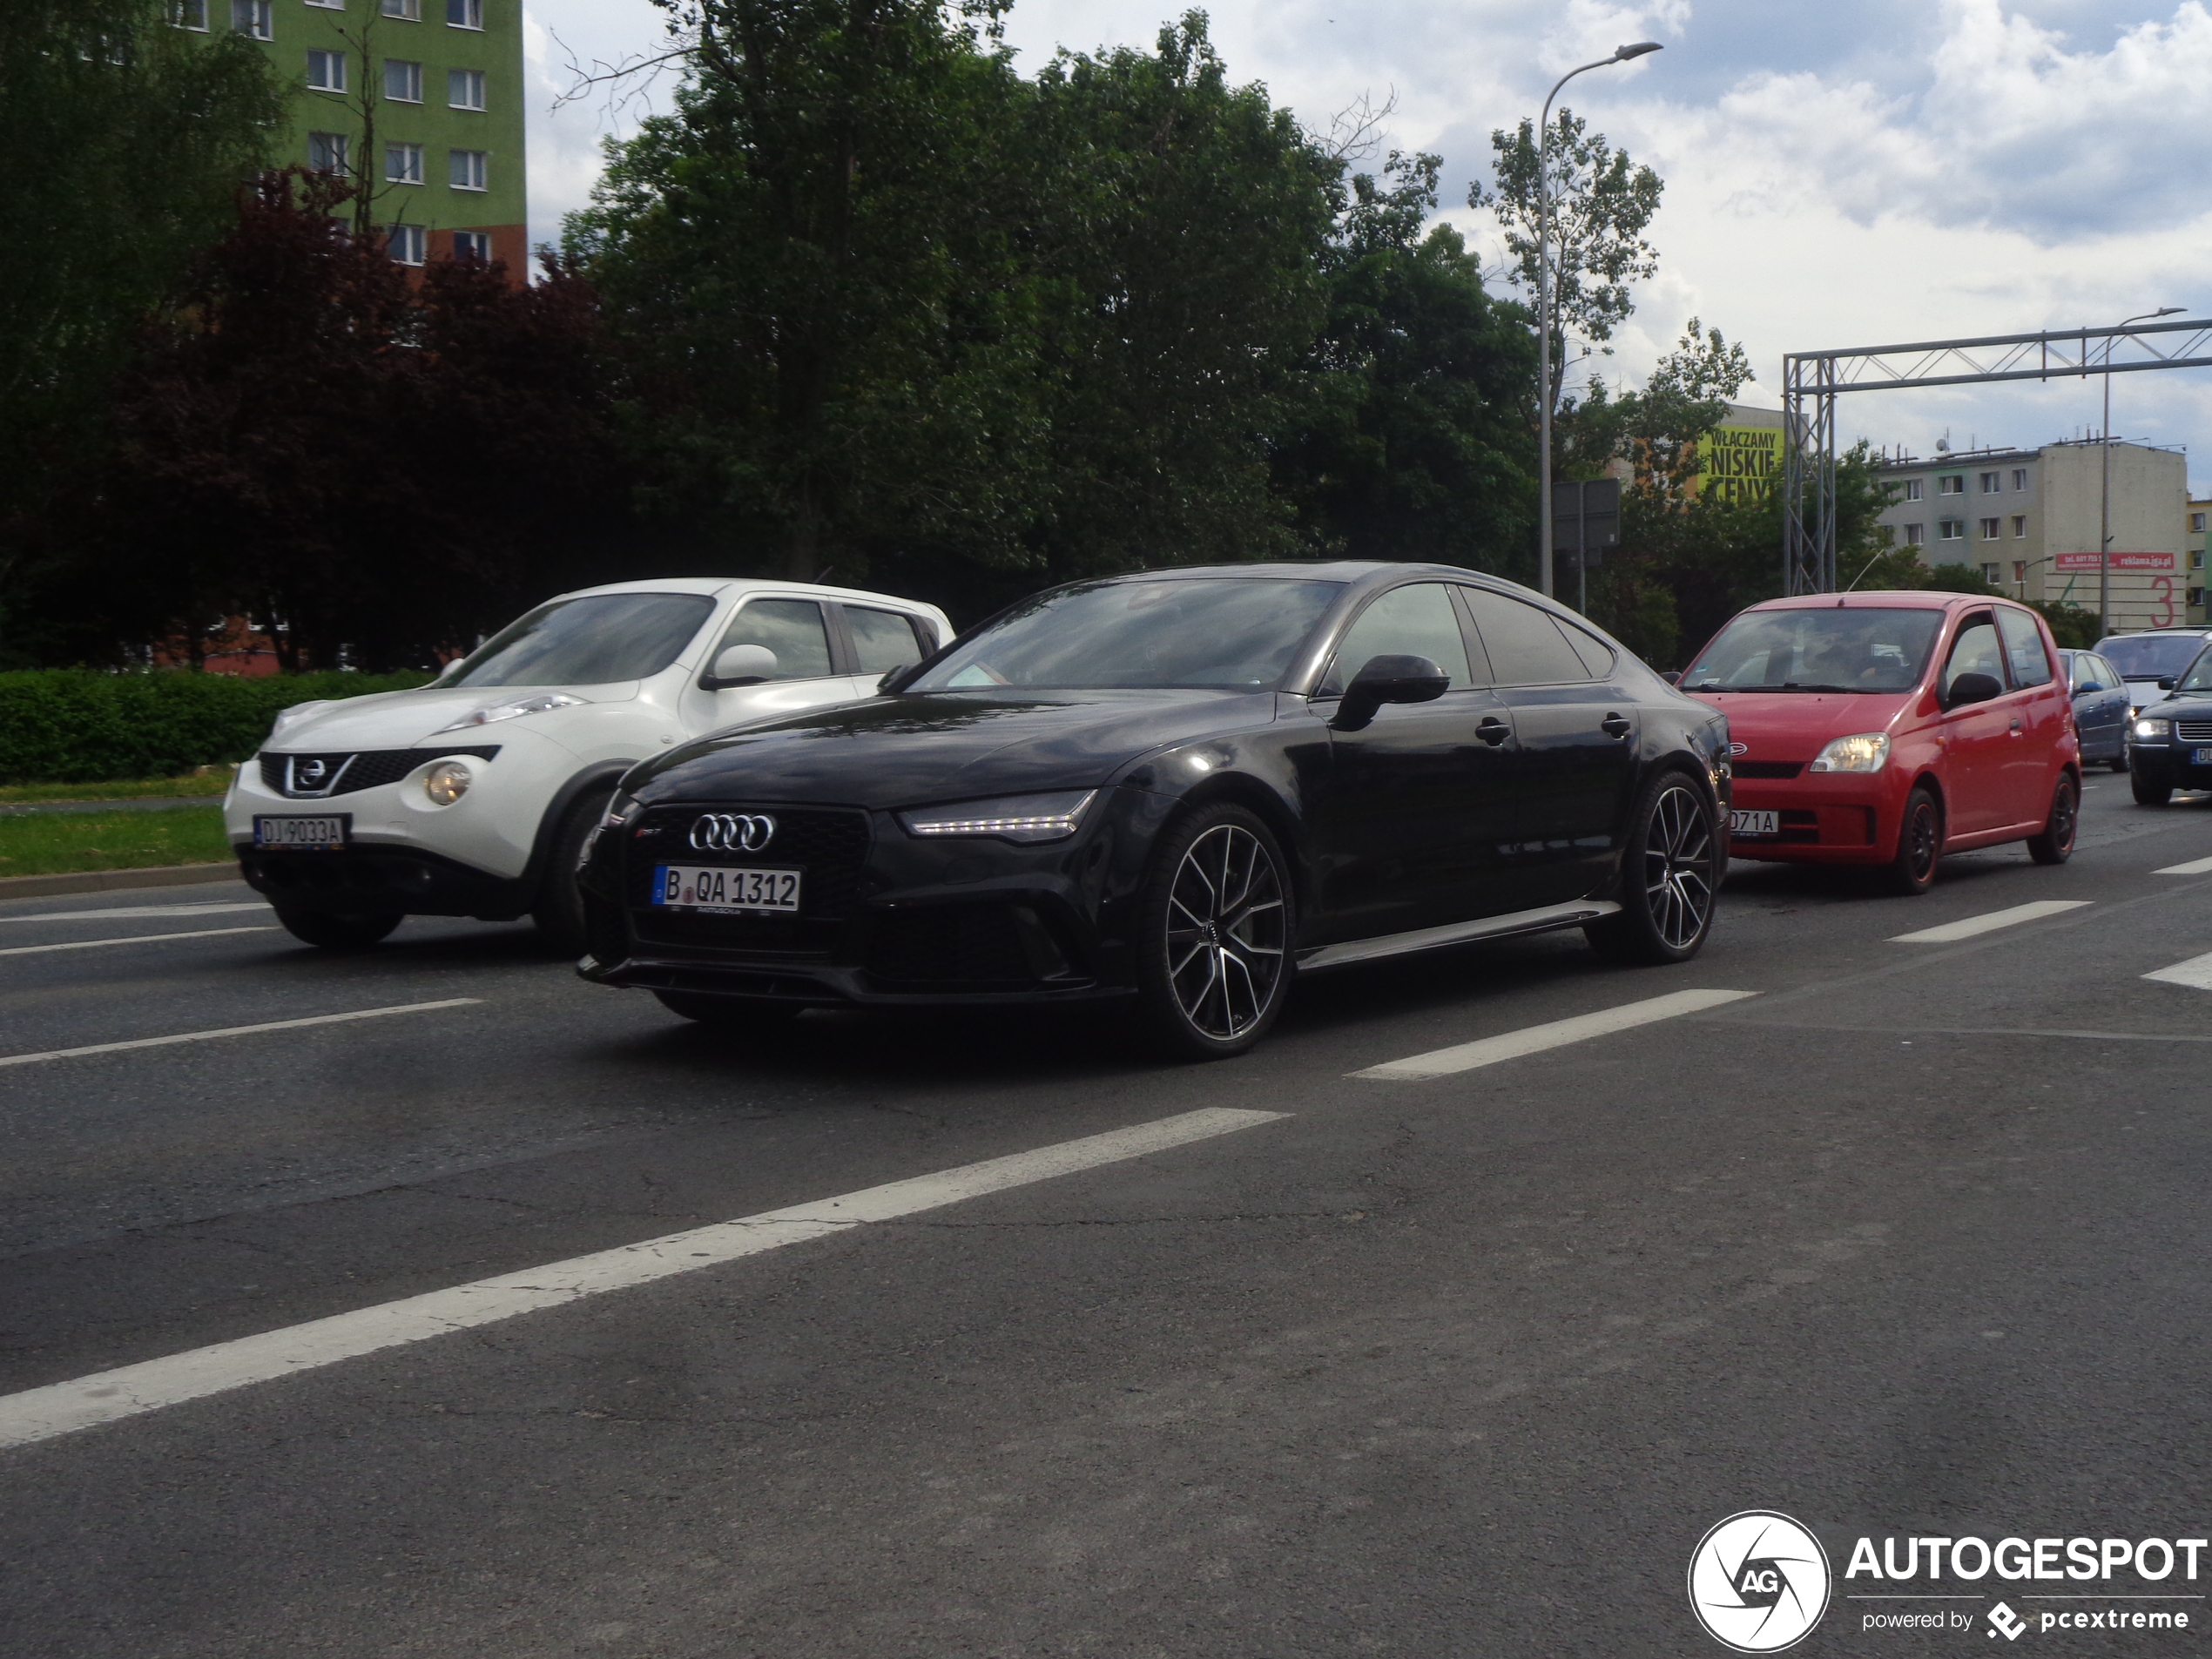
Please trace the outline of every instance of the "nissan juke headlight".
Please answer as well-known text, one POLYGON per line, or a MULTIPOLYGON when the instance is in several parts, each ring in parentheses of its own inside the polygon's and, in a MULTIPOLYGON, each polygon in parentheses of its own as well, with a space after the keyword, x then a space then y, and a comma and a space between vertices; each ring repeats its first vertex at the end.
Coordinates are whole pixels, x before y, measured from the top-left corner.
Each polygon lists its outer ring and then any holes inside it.
POLYGON ((434 735, 468 729, 495 722, 564 707, 585 704, 589 699, 565 693, 549 693, 476 710, 438 731, 434 735))
POLYGON ((1059 840, 1073 835, 1096 790, 1082 790, 968 802, 910 810, 898 814, 900 824, 909 833, 921 838, 961 837, 988 837, 1026 845, 1059 840))

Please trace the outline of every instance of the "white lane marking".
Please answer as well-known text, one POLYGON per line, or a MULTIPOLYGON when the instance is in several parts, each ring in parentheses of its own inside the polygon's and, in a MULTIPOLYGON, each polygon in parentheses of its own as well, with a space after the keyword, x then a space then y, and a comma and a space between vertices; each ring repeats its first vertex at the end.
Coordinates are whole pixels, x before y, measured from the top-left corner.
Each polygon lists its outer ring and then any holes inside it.
POLYGON ((1888 942, 1943 943, 1960 941, 2087 906, 2093 901, 2079 900, 2043 900, 2034 901, 1954 922, 1892 937, 1888 942))
POLYGON ((266 900, 245 902, 216 902, 142 906, 17 915, 0 915, 0 921, 24 922, 72 921, 84 920, 183 917, 267 909, 266 900))
POLYGON ((268 924, 167 933, 154 934, 0 948, 0 957, 19 954, 98 948, 181 939, 192 939, 273 930, 268 924))
POLYGON ((2199 988, 2212 989, 2212 953, 2187 960, 2143 975, 2143 979, 2175 983, 2199 988))
POLYGON ((479 1003, 482 999, 462 997, 254 1024, 91 1045, 57 1050, 0 1056, 0 1068, 86 1055, 362 1020, 389 1015, 435 1010, 479 1003))
POLYGON ((1419 1081, 1447 1076, 1718 1006, 1758 995, 1755 992, 1716 989, 1693 989, 1546 1023, 1388 1062, 1347 1074, 1350 1077, 1393 1081, 1419 1081))
POLYGON ((2204 858, 2154 870, 2152 873, 2159 875, 2189 876, 2212 873, 2212 858, 2204 858))
POLYGON ((1288 1116, 1279 1112, 1217 1107, 637 1243, 0 1397, 0 1447, 22 1445, 383 1350, 501 1320, 1008 1190, 1189 1144, 1288 1116))

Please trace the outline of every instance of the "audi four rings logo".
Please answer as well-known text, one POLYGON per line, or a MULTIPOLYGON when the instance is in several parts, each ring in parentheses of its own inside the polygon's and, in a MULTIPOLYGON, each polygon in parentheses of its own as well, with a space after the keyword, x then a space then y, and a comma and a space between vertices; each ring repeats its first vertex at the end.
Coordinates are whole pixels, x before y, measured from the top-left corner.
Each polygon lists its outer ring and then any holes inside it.
POLYGON ((688 838, 690 846, 698 851, 758 852, 766 847, 774 835, 777 822, 772 815, 717 813, 700 815, 691 826, 688 838))

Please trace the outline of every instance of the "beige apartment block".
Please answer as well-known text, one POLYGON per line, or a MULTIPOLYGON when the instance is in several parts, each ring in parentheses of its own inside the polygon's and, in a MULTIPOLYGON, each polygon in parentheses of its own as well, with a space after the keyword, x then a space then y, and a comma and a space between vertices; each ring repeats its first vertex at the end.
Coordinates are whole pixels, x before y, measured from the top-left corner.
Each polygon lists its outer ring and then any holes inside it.
MULTIPOLYGON (((1912 547, 1927 565, 1966 563, 2013 597, 2033 601, 2060 600, 2093 610, 2097 608, 2103 447, 2092 441, 2054 442, 2034 449, 1986 449, 1885 459, 1881 470, 1892 502, 1879 517, 1897 545, 1912 547)), ((2203 587, 2203 571, 2188 569, 2187 463, 2182 453, 2141 444, 2114 442, 2110 457, 2109 616, 2114 631, 2178 624, 2188 620, 2191 590, 2203 587)))

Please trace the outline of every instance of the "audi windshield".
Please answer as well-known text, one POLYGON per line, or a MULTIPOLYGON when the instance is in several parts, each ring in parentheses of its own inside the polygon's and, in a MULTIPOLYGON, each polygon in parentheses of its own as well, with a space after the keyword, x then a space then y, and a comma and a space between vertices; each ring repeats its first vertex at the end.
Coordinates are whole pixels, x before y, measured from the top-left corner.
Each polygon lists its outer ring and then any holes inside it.
POLYGON ((1919 685, 1945 613, 1931 609, 1851 607, 1747 611, 1731 621, 1681 678, 1682 690, 1702 691, 1803 691, 1868 693, 1903 693, 1919 685))
POLYGON ((1256 577, 1248 578, 1170 578, 1082 584, 1039 596, 1004 615, 902 689, 914 692, 1001 687, 1035 690, 1173 688, 1262 691, 1275 687, 1287 671, 1298 649, 1344 587, 1339 582, 1256 577))

